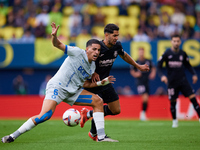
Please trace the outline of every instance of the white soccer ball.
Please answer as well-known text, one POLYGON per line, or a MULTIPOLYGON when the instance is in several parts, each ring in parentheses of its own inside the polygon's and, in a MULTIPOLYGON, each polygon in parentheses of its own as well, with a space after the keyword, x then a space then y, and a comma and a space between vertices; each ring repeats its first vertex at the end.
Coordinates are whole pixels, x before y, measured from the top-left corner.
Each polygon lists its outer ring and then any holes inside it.
POLYGON ((69 108, 71 109, 66 110, 63 115, 63 122, 68 126, 73 127, 78 125, 81 118, 80 113, 79 111, 73 108, 69 108))

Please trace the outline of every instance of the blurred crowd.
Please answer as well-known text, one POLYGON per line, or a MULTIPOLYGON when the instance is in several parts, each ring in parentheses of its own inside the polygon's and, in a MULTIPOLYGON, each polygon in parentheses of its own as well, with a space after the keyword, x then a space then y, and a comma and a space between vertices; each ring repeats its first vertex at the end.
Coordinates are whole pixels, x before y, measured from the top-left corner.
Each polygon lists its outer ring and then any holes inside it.
POLYGON ((108 23, 116 23, 120 28, 120 41, 144 41, 149 42, 156 39, 169 39, 172 34, 177 33, 181 34, 183 39, 190 39, 188 38, 200 39, 200 0, 0 0, 0 40, 4 40, 12 42, 34 42, 36 38, 50 38, 51 30, 50 22, 54 22, 58 25, 60 25, 59 33, 59 38, 64 41, 77 42, 81 41, 83 38, 88 39, 92 38, 103 39, 103 28, 108 23))

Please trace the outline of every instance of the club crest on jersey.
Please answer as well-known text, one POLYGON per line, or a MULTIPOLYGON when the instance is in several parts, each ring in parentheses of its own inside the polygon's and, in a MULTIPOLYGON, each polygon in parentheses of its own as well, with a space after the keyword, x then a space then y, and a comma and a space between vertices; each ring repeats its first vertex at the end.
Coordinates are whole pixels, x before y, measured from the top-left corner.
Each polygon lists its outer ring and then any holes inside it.
POLYGON ((168 59, 170 59, 174 56, 170 55, 169 54, 168 59))
POLYGON ((183 60, 183 56, 181 54, 179 57, 180 62, 181 61, 183 60))
POLYGON ((117 51, 115 51, 113 56, 116 57, 117 57, 118 54, 117 51))

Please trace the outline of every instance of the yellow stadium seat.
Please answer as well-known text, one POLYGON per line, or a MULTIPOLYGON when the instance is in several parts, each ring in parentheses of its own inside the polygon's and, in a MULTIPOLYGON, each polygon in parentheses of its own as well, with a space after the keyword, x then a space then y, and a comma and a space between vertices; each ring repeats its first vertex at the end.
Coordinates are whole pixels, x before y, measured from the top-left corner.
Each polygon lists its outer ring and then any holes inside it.
POLYGON ((129 26, 127 29, 128 32, 126 33, 129 34, 133 37, 135 36, 136 33, 137 35, 137 27, 133 27, 129 26))
POLYGON ((60 34, 61 34, 65 37, 69 37, 70 35, 70 31, 67 27, 63 26, 60 28, 60 34))
POLYGON ((65 6, 63 9, 63 15, 65 16, 69 16, 74 13, 74 8, 70 6, 65 6))
POLYGON ((78 46, 80 48, 85 50, 86 49, 86 45, 87 41, 91 39, 91 35, 89 34, 81 34, 83 33, 79 34, 76 38, 76 46, 78 46))
POLYGON ((62 20, 61 26, 64 27, 68 27, 69 25, 68 26, 69 22, 69 17, 63 17, 62 20))
POLYGON ((106 16, 112 17, 120 15, 119 14, 119 10, 117 6, 102 6, 104 7, 100 7, 100 10, 102 13, 103 14, 106 16))
POLYGON ((21 38, 23 36, 24 32, 23 28, 21 27, 16 27, 15 29, 14 27, 14 32, 16 36, 16 38, 21 38))
POLYGON ((129 16, 133 16, 138 17, 140 13, 140 7, 136 5, 130 5, 129 7, 128 5, 127 11, 129 16))
POLYGON ((10 26, 6 26, 8 27, 4 27, 2 31, 3 31, 2 34, 3 32, 2 36, 4 40, 8 40, 12 38, 14 33, 14 28, 10 26))
POLYGON ((155 25, 158 26, 160 25, 160 19, 158 15, 154 15, 152 18, 154 22, 155 25))
POLYGON ((190 27, 194 28, 193 27, 195 26, 196 22, 196 18, 194 16, 188 15, 187 14, 185 21, 189 22, 190 23, 190 27))
POLYGON ((164 5, 160 7, 160 10, 163 14, 163 12, 167 12, 169 16, 170 15, 171 16, 174 12, 174 7, 172 6, 166 5, 164 5))
POLYGON ((105 25, 111 23, 118 25, 118 17, 106 17, 104 21, 105 25))
MULTIPOLYGON (((129 26, 128 25, 129 19, 128 21, 128 16, 125 16, 121 15, 117 17, 118 24, 120 28, 122 28, 129 26)), ((121 30, 122 29, 120 29, 120 30, 121 30)))
POLYGON ((91 32, 93 33, 91 34, 96 34, 99 38, 103 38, 104 36, 104 27, 100 26, 93 26, 91 32))
POLYGON ((129 18, 128 16, 128 21, 129 19, 128 23, 130 27, 138 27, 139 25, 139 21, 137 17, 131 16, 129 18))
POLYGON ((6 23, 6 17, 4 15, 0 14, 0 27, 5 25, 6 23))

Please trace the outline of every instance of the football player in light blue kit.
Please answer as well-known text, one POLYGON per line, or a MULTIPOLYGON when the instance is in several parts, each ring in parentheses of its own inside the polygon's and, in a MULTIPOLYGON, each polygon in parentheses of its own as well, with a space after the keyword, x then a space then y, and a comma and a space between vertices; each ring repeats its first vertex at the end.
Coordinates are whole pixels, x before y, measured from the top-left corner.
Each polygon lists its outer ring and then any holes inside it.
POLYGON ((112 82, 116 80, 113 76, 109 76, 101 81, 94 83, 86 79, 90 79, 95 70, 95 61, 99 55, 100 51, 100 43, 98 40, 94 39, 89 40, 86 45, 86 51, 81 49, 77 47, 72 47, 64 44, 57 39, 57 31, 59 27, 54 23, 52 23, 52 42, 54 46, 61 50, 65 52, 68 56, 63 63, 57 72, 49 81, 46 88, 46 93, 42 108, 40 114, 32 117, 27 120, 20 128, 13 133, 9 135, 2 138, 2 143, 9 143, 14 141, 18 137, 25 132, 30 130, 39 124, 51 118, 55 110, 57 105, 63 101, 71 105, 78 105, 89 106, 93 107, 94 112, 93 116, 96 125, 98 137, 98 141, 119 142, 110 138, 105 135, 104 126, 103 100, 99 96, 85 90, 81 87, 88 87, 88 88, 105 85, 109 83, 114 83, 112 82))

